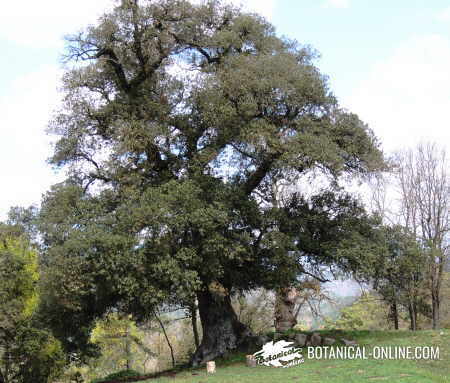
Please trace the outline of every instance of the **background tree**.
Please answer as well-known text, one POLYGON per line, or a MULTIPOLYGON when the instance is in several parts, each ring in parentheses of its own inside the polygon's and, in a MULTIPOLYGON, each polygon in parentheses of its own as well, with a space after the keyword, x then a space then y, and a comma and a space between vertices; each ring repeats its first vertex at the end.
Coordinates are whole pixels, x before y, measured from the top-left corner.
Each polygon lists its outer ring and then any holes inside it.
POLYGON ((366 174, 382 167, 382 157, 372 132, 353 114, 342 110, 328 88, 326 79, 313 64, 315 52, 293 41, 277 37, 272 26, 262 18, 214 0, 197 6, 181 0, 161 1, 124 1, 92 27, 68 39, 67 60, 69 66, 64 77, 64 104, 51 123, 51 130, 60 136, 51 161, 55 166, 68 166, 70 178, 54 188, 44 198, 41 215, 41 229, 49 268, 57 270, 51 277, 54 307, 61 307, 70 325, 62 329, 56 320, 52 322, 66 345, 81 348, 80 340, 89 339, 79 332, 111 306, 135 314, 137 318, 149 318, 156 306, 196 295, 204 337, 192 360, 193 364, 212 359, 242 344, 250 331, 237 318, 231 304, 231 294, 261 286, 270 287, 287 283, 306 271, 306 263, 318 268, 321 263, 350 266, 356 262, 339 258, 330 237, 336 238, 346 226, 363 231, 364 211, 349 198, 327 192, 308 203, 297 195, 285 209, 271 209, 258 197, 270 189, 275 173, 291 179, 315 168, 337 181, 341 175, 366 174), (58 288, 58 278, 66 282, 58 288), (179 67, 188 68, 180 74, 179 67))
MULTIPOLYGON (((442 319, 443 317, 442 327, 445 328, 449 329, 450 327, 450 303, 448 299, 443 299, 442 302, 443 302, 442 309, 442 319)), ((449 266, 444 273, 443 283, 443 287, 442 296, 445 297, 449 297, 450 295, 450 264, 449 266)))
POLYGON ((400 193, 401 209, 401 217, 405 225, 416 237, 420 239, 428 260, 426 264, 428 277, 428 287, 430 292, 432 305, 432 328, 439 328, 439 321, 441 297, 441 289, 444 271, 449 255, 450 211, 450 180, 448 171, 449 165, 445 150, 441 149, 435 144, 419 144, 414 150, 406 151, 398 154, 396 160, 398 181, 400 193))
POLYGON ((320 283, 318 280, 311 278, 307 278, 300 283, 298 288, 299 292, 295 303, 294 312, 295 317, 298 319, 305 309, 308 309, 314 319, 317 320, 323 318, 322 307, 325 303, 332 307, 336 305, 335 299, 326 288, 324 284, 320 283))
POLYGON ((354 330, 377 330, 389 328, 388 321, 389 305, 385 304, 380 298, 375 295, 365 291, 362 295, 351 304, 341 310, 340 316, 335 320, 326 319, 325 323, 325 327, 331 329, 354 330))
POLYGON ((8 227, 3 224, 0 235, 0 383, 23 383, 28 382, 47 383, 49 379, 57 377, 65 363, 65 359, 60 342, 55 339, 49 331, 40 327, 34 315, 39 302, 38 282, 39 276, 37 252, 31 248, 28 242, 19 236, 11 236, 11 233, 17 233, 17 227, 8 227))
POLYGON ((262 288, 257 290, 236 296, 233 300, 233 307, 237 315, 238 320, 250 328, 253 334, 259 335, 263 335, 267 332, 273 329, 274 307, 274 295, 272 291, 270 291, 262 288))
POLYGON ((126 315, 120 315, 120 313, 111 313, 103 319, 97 321, 91 335, 91 341, 101 347, 101 359, 97 360, 95 364, 102 366, 102 370, 96 372, 105 375, 124 369, 129 370, 131 369, 145 371, 145 363, 151 358, 157 356, 155 352, 151 350, 145 339, 145 335, 142 329, 138 328, 133 320, 126 315))
POLYGON ((333 303, 333 300, 326 290, 324 283, 315 278, 308 276, 292 284, 290 288, 278 288, 276 292, 275 305, 275 331, 283 332, 293 328, 298 324, 298 320, 307 310, 311 313, 312 317, 318 320, 322 318, 321 307, 324 302, 333 303))
POLYGON ((426 263, 426 259, 420 245, 412 233, 408 233, 405 227, 398 226, 385 226, 380 228, 380 249, 379 256, 375 257, 373 262, 367 270, 369 276, 372 280, 374 288, 386 302, 390 307, 390 317, 393 321, 395 330, 399 328, 399 310, 401 305, 407 310, 410 320, 410 330, 417 330, 417 320, 419 314, 428 315, 430 310, 426 302, 427 297, 424 292, 424 283, 426 279, 426 274, 425 269, 426 263))

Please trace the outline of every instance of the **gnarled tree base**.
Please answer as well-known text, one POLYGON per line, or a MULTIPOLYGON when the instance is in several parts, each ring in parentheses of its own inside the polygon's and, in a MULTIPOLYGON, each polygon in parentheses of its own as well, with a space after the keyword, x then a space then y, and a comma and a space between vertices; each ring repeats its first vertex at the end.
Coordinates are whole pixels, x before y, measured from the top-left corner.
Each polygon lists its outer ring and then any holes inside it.
POLYGON ((227 354, 229 351, 238 349, 241 345, 245 344, 246 340, 252 335, 248 327, 239 322, 231 304, 231 298, 227 293, 223 294, 218 294, 209 290, 198 293, 198 305, 203 332, 203 336, 201 344, 192 357, 191 364, 196 367, 201 364, 227 354))

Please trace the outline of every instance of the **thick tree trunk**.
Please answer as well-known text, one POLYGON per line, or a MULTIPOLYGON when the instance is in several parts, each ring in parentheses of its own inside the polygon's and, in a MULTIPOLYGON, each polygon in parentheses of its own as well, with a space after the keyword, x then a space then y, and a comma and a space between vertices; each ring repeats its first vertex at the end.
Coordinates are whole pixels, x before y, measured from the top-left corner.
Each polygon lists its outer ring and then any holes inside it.
POLYGON ((296 289, 287 287, 289 288, 281 288, 276 291, 275 314, 274 326, 277 332, 283 332, 291 329, 298 323, 294 314, 294 309, 298 293, 296 289))
POLYGON ((238 348, 251 334, 250 328, 239 322, 231 304, 231 300, 230 296, 226 290, 222 288, 220 292, 214 291, 210 288, 197 294, 199 311, 203 332, 202 342, 192 357, 191 364, 195 366, 224 355, 228 352, 238 348))
POLYGON ((191 320, 193 332, 194 340, 196 349, 198 349, 200 345, 199 335, 198 331, 197 322, 197 304, 194 302, 190 308, 191 314, 191 320))

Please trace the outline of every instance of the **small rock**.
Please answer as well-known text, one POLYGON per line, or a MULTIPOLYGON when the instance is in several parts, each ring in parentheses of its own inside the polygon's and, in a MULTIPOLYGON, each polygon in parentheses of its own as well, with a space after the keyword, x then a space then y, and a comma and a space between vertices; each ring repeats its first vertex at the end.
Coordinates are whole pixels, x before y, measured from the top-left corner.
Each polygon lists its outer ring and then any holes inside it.
POLYGON ((273 340, 274 342, 279 340, 283 338, 283 334, 281 333, 276 332, 275 334, 274 332, 273 340))
POLYGON ((311 345, 314 346, 320 346, 322 342, 322 337, 317 333, 313 333, 311 337, 311 345))
POLYGON ((246 355, 246 363, 247 367, 255 367, 257 366, 257 362, 255 356, 253 355, 246 355))
POLYGON ((304 347, 306 345, 307 339, 307 335, 303 334, 297 334, 294 339, 295 345, 295 346, 300 347, 304 347))
POLYGON ((261 336, 257 336, 255 341, 256 345, 257 346, 261 347, 270 341, 270 338, 265 335, 259 335, 261 336))
POLYGON ((357 342, 352 340, 342 339, 342 342, 347 346, 356 346, 357 344, 357 342))
POLYGON ((323 340, 323 345, 329 346, 333 345, 336 341, 336 339, 330 338, 325 337, 323 340))

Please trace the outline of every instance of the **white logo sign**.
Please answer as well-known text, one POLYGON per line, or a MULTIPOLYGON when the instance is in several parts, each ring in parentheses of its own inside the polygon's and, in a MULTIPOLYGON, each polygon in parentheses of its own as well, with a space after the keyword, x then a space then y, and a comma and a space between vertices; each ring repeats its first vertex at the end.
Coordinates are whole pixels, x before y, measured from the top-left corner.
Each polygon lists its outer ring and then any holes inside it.
POLYGON ((303 363, 304 359, 301 353, 302 349, 294 346, 294 342, 289 342, 282 340, 275 343, 273 342, 266 343, 261 350, 255 353, 254 356, 258 364, 274 367, 282 367, 284 368, 294 366, 303 363))

